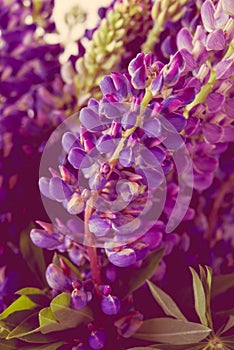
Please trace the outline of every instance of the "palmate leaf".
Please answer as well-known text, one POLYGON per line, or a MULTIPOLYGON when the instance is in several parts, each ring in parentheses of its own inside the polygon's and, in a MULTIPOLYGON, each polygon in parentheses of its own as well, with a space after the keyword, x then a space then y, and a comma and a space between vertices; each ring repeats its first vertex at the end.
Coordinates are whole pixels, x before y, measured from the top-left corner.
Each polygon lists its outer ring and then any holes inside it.
POLYGON ((142 325, 138 330, 133 336, 133 337, 146 340, 170 344, 175 345, 196 343, 204 339, 208 336, 211 331, 212 330, 203 325, 196 323, 181 320, 166 318, 156 318, 144 321, 142 325))
POLYGON ((180 345, 173 345, 161 344, 157 344, 154 346, 159 348, 159 350, 200 350, 204 348, 207 344, 207 342, 199 342, 199 344, 180 345))
POLYGON ((0 349, 7 350, 16 350, 20 349, 18 347, 17 341, 15 339, 13 340, 8 341, 10 340, 8 340, 0 339, 0 349))
POLYGON ((12 339, 16 338, 19 339, 25 336, 39 331, 38 322, 38 316, 37 318, 38 313, 36 312, 35 312, 22 321, 19 325, 10 332, 6 338, 7 339, 12 339))
POLYGON ((28 343, 40 343, 45 344, 56 341, 56 337, 52 335, 44 335, 40 333, 40 326, 38 320, 38 312, 35 312, 22 321, 18 326, 9 333, 6 339, 20 339, 28 343))
POLYGON ((61 331, 66 329, 70 327, 68 327, 66 322, 61 323, 57 322, 57 321, 52 312, 49 306, 46 308, 42 309, 39 314, 40 332, 43 334, 47 334, 52 332, 61 331))
POLYGON ((121 297, 125 297, 133 292, 142 286, 146 281, 146 280, 151 278, 155 271, 159 263, 163 256, 164 252, 164 248, 161 249, 156 251, 152 253, 144 260, 142 265, 140 269, 136 269, 130 268, 128 269, 126 278, 123 279, 124 283, 120 286, 119 290, 118 290, 121 297))
POLYGON ((194 297, 195 309, 198 316, 202 324, 206 326, 208 325, 208 322, 206 316, 206 298, 203 286, 201 281, 197 273, 194 269, 190 268, 191 274, 192 272, 193 282, 193 287, 194 297))
POLYGON ((216 315, 220 315, 225 316, 233 315, 234 317, 234 308, 230 309, 229 309, 215 312, 216 315))
POLYGON ((159 304, 162 308, 166 315, 174 317, 185 321, 187 320, 176 304, 171 297, 162 290, 155 285, 151 282, 147 280, 147 283, 154 298, 159 304))
POLYGON ((24 295, 22 296, 21 296, 5 309, 0 315, 0 320, 4 320, 5 319, 11 315, 18 311, 23 311, 35 309, 37 306, 38 305, 34 302, 30 300, 31 299, 24 295))
POLYGON ((161 350, 159 348, 147 347, 133 347, 135 348, 130 348, 127 350, 156 350, 154 349, 159 350, 161 350))
POLYGON ((215 276, 212 281, 211 297, 213 298, 220 294, 225 292, 229 289, 233 287, 234 287, 234 273, 230 274, 222 275, 219 276, 215 276))
POLYGON ((71 295, 68 293, 61 293, 52 300, 49 308, 45 308, 40 311, 39 316, 40 330, 42 334, 46 334, 51 332, 63 330, 76 327, 81 324, 90 322, 93 320, 91 310, 87 307, 80 310, 75 310, 70 307, 70 301, 71 295))
POLYGON ((26 347, 22 347, 18 350, 56 350, 60 348, 64 343, 65 342, 60 341, 58 342, 57 342, 49 344, 42 345, 36 346, 28 346, 25 348, 26 347))
POLYGON ((211 294, 212 276, 212 270, 210 267, 206 266, 205 265, 206 270, 201 266, 199 265, 200 274, 200 278, 202 283, 205 295, 206 303, 206 317, 208 324, 208 325, 211 329, 213 328, 213 324, 211 310, 211 294))
POLYGON ((221 334, 222 334, 226 332, 232 328, 233 326, 234 328, 234 316, 230 316, 225 326, 222 328, 221 332, 218 333, 221 334))
POLYGON ((129 350, 200 350, 205 346, 208 344, 204 342, 202 342, 198 344, 180 345, 174 345, 160 344, 152 345, 148 347, 136 347, 128 349, 129 350))
POLYGON ((16 292, 16 294, 22 295, 26 295, 30 300, 40 306, 44 307, 48 305, 50 301, 50 297, 43 291, 37 288, 30 287, 28 288, 24 288, 16 292))

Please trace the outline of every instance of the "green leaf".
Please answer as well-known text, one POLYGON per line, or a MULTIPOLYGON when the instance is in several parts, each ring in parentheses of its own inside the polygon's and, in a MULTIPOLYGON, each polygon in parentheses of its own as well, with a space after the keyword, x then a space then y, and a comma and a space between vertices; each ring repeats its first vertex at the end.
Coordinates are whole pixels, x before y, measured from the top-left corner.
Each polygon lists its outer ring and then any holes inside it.
POLYGON ((233 327, 234 327, 234 316, 230 316, 226 324, 222 330, 219 334, 222 334, 226 332, 233 327))
POLYGON ((233 309, 229 309, 215 312, 215 314, 220 315, 226 316, 233 315, 234 315, 234 307, 233 309))
POLYGON ((21 295, 37 295, 37 294, 41 295, 45 295, 45 292, 38 288, 30 287, 26 288, 24 288, 19 290, 16 292, 14 293, 21 295))
POLYGON ((8 330, 2 327, 0 327, 0 339, 2 339, 6 338, 6 337, 8 334, 9 333, 8 330))
MULTIPOLYGON (((30 346, 26 348, 28 350, 56 350, 65 343, 61 341, 60 342, 52 343, 53 344, 48 344, 37 346, 32 346, 32 347, 30 346)), ((26 347, 23 347, 18 350, 25 350, 25 348, 26 347)))
POLYGON ((7 317, 0 321, 0 325, 8 330, 9 332, 19 325, 19 323, 20 323, 29 316, 30 316, 33 310, 24 310, 20 311, 16 311, 11 314, 7 317))
POLYGON ((18 350, 18 345, 16 340, 8 340, 0 339, 0 349, 5 350, 18 350))
POLYGON ((16 339, 16 338, 28 343, 45 343, 45 344, 56 341, 56 337, 48 335, 44 335, 40 333, 40 328, 38 320, 38 312, 34 312, 36 313, 31 314, 15 327, 8 335, 6 339, 16 339))
POLYGON ((198 342, 206 338, 210 334, 211 330, 207 327, 203 325, 196 323, 181 320, 166 318, 157 318, 144 321, 140 328, 138 330, 133 336, 133 337, 150 341, 154 341, 176 345, 185 344, 189 344, 198 342))
POLYGON ((30 230, 35 227, 32 223, 27 229, 21 232, 20 237, 20 249, 24 259, 27 264, 29 268, 33 273, 39 284, 42 288, 47 287, 47 283, 45 277, 46 264, 45 263, 43 251, 42 249, 33 244, 30 238, 30 230))
POLYGON ((178 319, 185 320, 185 321, 187 320, 171 297, 162 290, 155 285, 151 282, 147 280, 146 282, 147 282, 151 292, 154 298, 159 304, 162 308, 166 315, 174 317, 178 319))
POLYGON ((146 280, 151 278, 155 271, 157 267, 157 266, 162 258, 164 253, 164 248, 161 249, 156 251, 152 253, 144 260, 141 268, 139 269, 128 269, 126 279, 124 279, 124 284, 122 284, 119 290, 120 290, 120 297, 124 297, 130 294, 142 286, 146 281, 146 280))
POLYGON ((135 348, 126 349, 129 350, 156 350, 154 349, 158 350, 156 349, 160 350, 161 349, 150 347, 133 347, 135 348))
POLYGON ((213 298, 218 295, 225 292, 229 289, 233 287, 234 287, 234 273, 230 274, 229 274, 217 276, 214 277, 212 283, 211 297, 213 298))
POLYGON ((191 274, 192 272, 193 282, 193 288, 195 305, 195 309, 198 316, 200 320, 203 325, 207 326, 208 324, 206 316, 206 298, 202 283, 197 273, 194 269, 190 268, 191 274))
POLYGON ((207 325, 212 329, 213 329, 213 324, 211 310, 211 293, 212 275, 212 270, 210 267, 206 266, 205 265, 206 271, 204 270, 202 266, 199 265, 200 273, 200 277, 203 287, 205 293, 206 305, 206 316, 208 323, 207 325))
POLYGON ((17 311, 19 311, 23 310, 23 311, 27 310, 31 310, 37 307, 37 304, 32 301, 26 296, 21 296, 6 308, 0 315, 0 320, 2 320, 6 318, 17 311))
POLYGON ((39 314, 39 316, 40 332, 43 334, 47 334, 52 332, 64 330, 68 328, 66 322, 61 323, 57 322, 56 317, 55 319, 54 315, 49 307, 42 309, 39 314))
POLYGON ((20 290, 15 293, 21 295, 26 295, 30 300, 34 302, 38 305, 44 307, 48 305, 49 305, 50 299, 50 297, 43 291, 37 288, 24 288, 20 290))
POLYGON ((81 324, 86 323, 87 323, 93 320, 90 309, 86 307, 80 310, 75 310, 71 308, 70 307, 70 301, 71 295, 68 293, 62 293, 54 298, 51 303, 50 306, 52 312, 56 320, 67 328, 72 328, 76 327, 81 324))
POLYGON ((39 327, 37 319, 38 312, 32 314, 24 320, 15 328, 9 333, 6 339, 21 338, 26 335, 37 332, 39 331, 39 327))
POLYGON ((174 345, 160 344, 156 344, 155 347, 158 347, 159 350, 200 350, 207 345, 207 342, 200 342, 199 344, 195 344, 181 345, 174 345))

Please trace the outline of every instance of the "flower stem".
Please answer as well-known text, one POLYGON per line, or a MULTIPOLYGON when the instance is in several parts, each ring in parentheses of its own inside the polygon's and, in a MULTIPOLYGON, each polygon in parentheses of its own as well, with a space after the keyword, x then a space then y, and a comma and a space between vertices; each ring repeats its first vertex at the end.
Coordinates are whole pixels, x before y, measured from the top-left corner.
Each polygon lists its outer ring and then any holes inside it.
POLYGON ((90 206, 88 202, 85 211, 85 219, 84 217, 85 223, 85 243, 87 246, 87 251, 90 261, 91 270, 92 274, 92 278, 97 294, 100 294, 99 288, 98 288, 101 283, 101 269, 97 253, 97 249, 94 245, 93 238, 93 234, 89 231, 88 221, 91 215, 93 210, 91 206, 90 206))
POLYGON ((124 132, 123 133, 122 137, 115 151, 110 160, 110 163, 112 163, 116 161, 116 159, 118 159, 120 153, 124 146, 125 141, 130 135, 134 133, 134 132, 140 124, 142 114, 144 110, 148 105, 148 104, 152 98, 152 93, 149 87, 148 89, 147 87, 144 97, 141 102, 141 109, 140 113, 137 118, 136 123, 133 127, 129 129, 124 132))

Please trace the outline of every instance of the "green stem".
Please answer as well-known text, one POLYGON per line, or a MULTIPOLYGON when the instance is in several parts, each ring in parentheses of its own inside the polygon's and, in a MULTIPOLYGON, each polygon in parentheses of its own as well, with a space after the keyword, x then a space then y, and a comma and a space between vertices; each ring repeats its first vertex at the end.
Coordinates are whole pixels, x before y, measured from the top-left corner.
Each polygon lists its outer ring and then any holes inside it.
POLYGON ((187 106, 184 113, 184 116, 188 118, 188 114, 191 109, 195 106, 199 104, 204 102, 209 94, 212 90, 216 81, 216 74, 215 70, 211 70, 210 75, 210 77, 207 83, 202 87, 200 91, 197 95, 194 101, 188 105, 187 106))
POLYGON ((110 160, 110 163, 115 163, 115 162, 118 158, 120 153, 124 146, 125 141, 130 135, 134 133, 134 132, 139 126, 141 121, 141 117, 144 110, 148 105, 148 104, 152 98, 152 96, 153 96, 151 91, 150 88, 147 88, 143 99, 141 103, 141 108, 140 113, 137 118, 136 123, 132 128, 125 131, 115 151, 110 160))
MULTIPOLYGON (((187 119, 189 115, 189 111, 195 106, 199 104, 204 102, 209 94, 212 90, 216 82, 216 73, 215 69, 211 69, 210 73, 210 77, 207 83, 203 86, 193 102, 188 105, 187 106, 185 109, 184 115, 187 119)), ((229 47, 226 53, 222 59, 222 61, 229 58, 230 56, 234 54, 234 39, 233 39, 229 46, 229 47)))

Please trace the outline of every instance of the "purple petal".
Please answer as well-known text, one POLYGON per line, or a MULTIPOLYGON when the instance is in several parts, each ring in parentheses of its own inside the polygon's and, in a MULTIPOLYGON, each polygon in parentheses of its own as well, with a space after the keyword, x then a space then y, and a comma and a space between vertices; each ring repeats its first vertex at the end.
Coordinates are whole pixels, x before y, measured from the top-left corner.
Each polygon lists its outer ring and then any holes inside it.
POLYGON ((88 302, 88 297, 87 292, 86 292, 82 290, 74 289, 71 295, 71 299, 70 302, 71 308, 72 308, 76 310, 80 310, 86 306, 88 302))
POLYGON ((67 209, 70 214, 79 214, 84 210, 85 206, 84 200, 83 200, 81 196, 74 192, 71 198, 68 202, 67 205, 67 209))
POLYGON ((152 250, 158 247, 162 241, 163 236, 162 232, 157 231, 157 230, 153 228, 147 232, 147 233, 140 239, 148 245, 151 250, 152 250))
POLYGON ((200 174, 195 171, 194 174, 194 188, 200 191, 202 191, 210 187, 213 181, 214 174, 212 172, 208 173, 204 173, 200 174))
POLYGON ((203 23, 205 28, 208 32, 212 32, 215 28, 215 22, 214 18, 215 8, 213 3, 211 0, 207 0, 202 4, 201 11, 201 15, 203 23))
POLYGON ((186 135, 191 136, 195 133, 196 133, 197 129, 200 125, 200 119, 195 117, 190 117, 187 119, 186 128, 185 126, 185 131, 186 135))
POLYGON ((136 311, 133 311, 129 313, 116 321, 115 322, 114 324, 117 328, 120 335, 125 338, 129 338, 139 329, 142 324, 143 320, 143 316, 140 312, 136 311))
MULTIPOLYGON (((73 244, 72 247, 67 250, 69 258, 75 265, 80 266, 83 264, 84 260, 84 254, 81 250, 78 245, 73 244)), ((81 242, 81 239, 80 240, 81 242)))
POLYGON ((126 147, 128 148, 124 148, 119 154, 119 160, 120 164, 124 167, 128 167, 132 165, 134 161, 133 152, 132 148, 130 147, 126 147))
POLYGON ((91 190, 98 190, 102 189, 105 185, 107 180, 106 181, 106 176, 104 174, 97 172, 92 175, 89 180, 89 186, 91 190))
POLYGON ((223 134, 221 140, 223 142, 234 142, 234 126, 232 125, 228 125, 230 126, 225 126, 222 128, 223 132, 223 134))
POLYGON ((114 251, 106 249, 106 253, 110 262, 114 265, 120 267, 126 267, 131 265, 135 263, 136 261, 136 256, 135 251, 131 248, 123 248, 122 250, 118 251, 114 251))
POLYGON ((49 249, 56 249, 59 244, 61 244, 61 240, 63 237, 63 235, 58 233, 55 233, 51 234, 47 232, 44 230, 36 229, 32 229, 30 233, 30 237, 33 243, 39 247, 49 249))
POLYGON ((225 79, 229 77, 234 71, 234 63, 232 59, 227 59, 218 63, 217 62, 216 69, 216 78, 219 79, 225 79))
POLYGON ((176 113, 170 113, 172 114, 168 114, 167 117, 168 122, 173 126, 172 130, 175 131, 175 129, 179 132, 180 132, 185 128, 186 124, 186 120, 184 116, 180 114, 176 113))
POLYGON ((109 94, 108 98, 103 98, 100 103, 99 108, 99 113, 104 114, 106 118, 111 119, 115 119, 119 117, 121 117, 122 113, 121 109, 122 105, 118 103, 118 102, 114 100, 112 103, 111 99, 109 94))
POLYGON ((146 79, 147 79, 145 66, 142 66, 132 74, 132 81, 131 79, 133 86, 137 89, 144 89, 146 85, 146 79))
POLYGON ((191 103, 194 99, 196 95, 196 91, 194 87, 189 87, 179 91, 176 95, 175 97, 180 100, 182 104, 187 104, 191 103))
POLYGON ((136 259, 137 261, 142 260, 148 255, 149 251, 149 246, 144 242, 138 242, 140 241, 136 242, 132 244, 132 248, 134 249, 136 255, 136 259))
POLYGON ((209 112, 213 112, 212 113, 216 112, 221 109, 225 101, 225 96, 222 95, 218 93, 210 93, 207 98, 207 100, 206 100, 209 112))
POLYGON ((179 72, 180 74, 179 67, 177 64, 174 64, 168 69, 165 76, 164 75, 164 80, 165 84, 172 85, 172 84, 174 85, 178 82, 179 78, 179 72))
POLYGON ((51 288, 60 291, 69 290, 71 286, 71 283, 69 278, 63 274, 63 272, 61 268, 54 264, 49 264, 46 270, 46 278, 48 283, 51 288))
POLYGON ((205 123, 203 126, 203 128, 204 136, 207 142, 213 144, 220 142, 220 141, 222 134, 222 128, 218 125, 209 123, 205 123))
POLYGON ((116 146, 114 141, 113 138, 109 135, 101 135, 98 139, 96 145, 95 145, 97 149, 100 153, 107 153, 112 152, 114 151, 116 146))
POLYGON ((197 64, 194 58, 193 59, 193 55, 188 51, 189 50, 183 49, 181 50, 180 51, 180 52, 186 64, 186 69, 187 71, 191 71, 195 69, 197 65, 197 64))
POLYGON ((224 34, 222 29, 218 29, 209 34, 207 38, 206 45, 206 46, 208 50, 213 50, 217 51, 222 50, 225 48, 225 39, 224 34))
POLYGON ((147 135, 147 136, 152 137, 156 137, 160 136, 161 132, 161 125, 160 121, 156 118, 154 118, 149 120, 148 120, 143 123, 143 129, 147 135))
POLYGON ((137 173, 141 175, 142 177, 142 183, 146 186, 151 189, 153 188, 157 188, 163 183, 164 179, 162 172, 152 168, 138 168, 140 169, 136 169, 137 173))
POLYGON ((115 315, 119 312, 120 308, 120 303, 119 299, 115 296, 108 295, 108 296, 103 298, 101 302, 101 308, 103 312, 107 315, 115 315))
POLYGON ((39 188, 41 193, 46 197, 50 199, 54 199, 55 198, 51 195, 49 187, 50 181, 50 179, 45 177, 41 177, 39 180, 39 188))
POLYGON ((157 92, 160 92, 163 86, 164 82, 163 74, 159 74, 153 81, 151 85, 151 90, 154 96, 157 92))
POLYGON ((233 0, 222 0, 222 2, 223 10, 227 13, 232 16, 234 16, 234 4, 233 0))
POLYGON ((99 237, 107 235, 111 228, 111 223, 109 219, 107 219, 99 217, 95 217, 91 216, 88 223, 90 232, 94 233, 95 236, 99 237))
POLYGON ((80 143, 78 139, 74 134, 70 132, 67 132, 63 135, 62 140, 62 145, 64 150, 68 153, 72 147, 79 147, 80 145, 80 143))
POLYGON ((150 164, 154 163, 152 164, 162 163, 165 159, 166 155, 165 153, 160 147, 154 146, 154 147, 147 149, 143 148, 140 152, 141 155, 146 163, 150 164))
POLYGON ((182 28, 177 35, 177 46, 179 50, 183 49, 187 49, 188 51, 192 52, 193 48, 192 39, 192 35, 190 33, 187 28, 182 28))
POLYGON ((84 107, 80 112, 80 114, 79 118, 81 123, 87 130, 92 131, 102 131, 103 129, 103 124, 100 119, 97 113, 92 109, 88 107, 84 107))
POLYGON ((133 127, 134 125, 135 127, 137 116, 136 112, 129 111, 125 113, 124 114, 122 118, 121 123, 124 129, 128 129, 133 127))
POLYGON ((218 163, 217 159, 207 156, 197 156, 193 158, 194 165, 198 170, 200 172, 213 172, 217 169, 218 165, 218 163))
POLYGON ((112 78, 110 76, 106 76, 101 80, 100 84, 100 88, 102 92, 103 95, 112 94, 112 93, 116 93, 116 89, 113 82, 112 78))
POLYGON ((58 201, 62 201, 69 198, 72 194, 72 192, 70 188, 66 183, 65 181, 58 177, 52 177, 50 181, 49 188, 50 192, 54 199, 58 201))
POLYGON ((95 350, 99 350, 103 349, 106 339, 106 334, 102 331, 93 331, 89 337, 88 340, 90 347, 95 350))
POLYGON ((225 100, 224 109, 229 118, 232 118, 233 120, 234 116, 234 99, 232 98, 228 99, 225 100))
POLYGON ((139 53, 129 64, 128 68, 129 72, 130 75, 134 74, 136 70, 144 65, 145 63, 144 61, 145 57, 144 53, 139 53))
POLYGON ((68 155, 68 160, 72 166, 76 169, 85 168, 87 168, 91 166, 91 162, 85 151, 80 148, 76 147, 75 147, 71 149, 68 155))
POLYGON ((130 84, 128 80, 125 75, 122 74, 118 72, 112 72, 111 75, 112 78, 118 93, 124 98, 130 93, 131 87, 130 89, 130 84))

